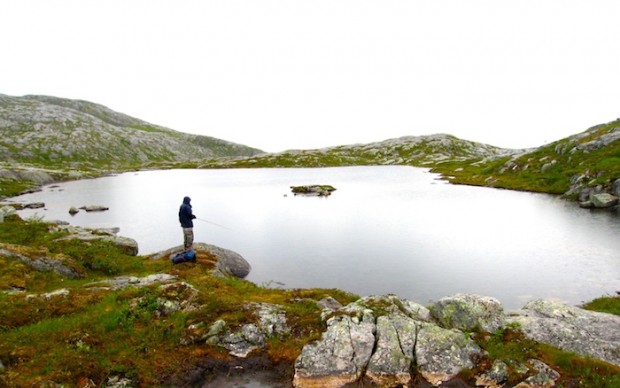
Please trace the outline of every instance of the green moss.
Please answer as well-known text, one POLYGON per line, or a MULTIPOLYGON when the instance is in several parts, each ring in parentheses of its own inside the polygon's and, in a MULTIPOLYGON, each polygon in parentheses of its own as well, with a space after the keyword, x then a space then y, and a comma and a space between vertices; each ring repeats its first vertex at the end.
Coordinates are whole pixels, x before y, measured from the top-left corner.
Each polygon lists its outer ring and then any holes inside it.
POLYGON ((37 186, 31 181, 25 180, 0 179, 0 197, 9 197, 18 195, 23 192, 29 190, 33 189, 37 186))
POLYGON ((593 300, 583 305, 583 309, 584 308, 588 310, 602 312, 616 315, 620 316, 620 297, 616 296, 615 297, 609 296, 605 296, 593 300))

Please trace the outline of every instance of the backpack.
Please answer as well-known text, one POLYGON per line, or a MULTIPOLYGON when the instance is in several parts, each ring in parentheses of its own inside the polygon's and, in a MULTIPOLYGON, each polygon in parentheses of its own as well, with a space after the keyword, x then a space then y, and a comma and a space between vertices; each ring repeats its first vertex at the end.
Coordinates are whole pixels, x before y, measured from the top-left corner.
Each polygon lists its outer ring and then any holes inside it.
POLYGON ((173 264, 177 264, 187 262, 196 262, 196 255, 194 251, 192 250, 187 250, 189 251, 184 251, 176 254, 171 259, 173 264))

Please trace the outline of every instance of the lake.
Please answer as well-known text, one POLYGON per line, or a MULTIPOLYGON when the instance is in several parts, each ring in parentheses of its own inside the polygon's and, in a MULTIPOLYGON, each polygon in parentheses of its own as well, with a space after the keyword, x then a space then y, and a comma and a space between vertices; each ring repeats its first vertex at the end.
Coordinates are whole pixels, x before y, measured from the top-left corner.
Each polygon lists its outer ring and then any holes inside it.
POLYGON ((552 298, 575 304, 620 290, 620 218, 617 212, 585 210, 570 202, 548 195, 449 184, 425 169, 401 166, 376 166, 303 169, 175 170, 134 172, 96 179, 68 182, 46 187, 41 191, 12 199, 21 202, 46 202, 45 209, 19 211, 22 217, 37 216, 87 227, 120 227, 120 235, 137 239, 141 254, 152 253, 182 244, 183 238, 177 215, 183 196, 191 196, 195 215, 208 222, 195 220, 195 241, 213 244, 236 251, 251 263, 253 269, 247 279, 261 285, 286 288, 338 288, 362 295, 393 293, 423 304, 460 291, 497 297, 507 309, 514 309, 535 298, 552 298), (329 197, 294 196, 290 191, 290 185, 330 184, 338 189, 329 197), (68 214, 69 207, 101 204, 110 208, 107 212, 68 214))

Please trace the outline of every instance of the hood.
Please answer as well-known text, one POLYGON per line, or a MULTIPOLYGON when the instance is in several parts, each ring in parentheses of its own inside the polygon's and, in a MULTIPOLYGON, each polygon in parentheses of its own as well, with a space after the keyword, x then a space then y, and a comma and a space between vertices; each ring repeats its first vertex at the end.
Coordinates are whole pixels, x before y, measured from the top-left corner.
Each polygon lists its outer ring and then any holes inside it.
POLYGON ((184 204, 185 204, 189 205, 191 200, 190 197, 186 196, 185 198, 184 196, 183 203, 184 204))

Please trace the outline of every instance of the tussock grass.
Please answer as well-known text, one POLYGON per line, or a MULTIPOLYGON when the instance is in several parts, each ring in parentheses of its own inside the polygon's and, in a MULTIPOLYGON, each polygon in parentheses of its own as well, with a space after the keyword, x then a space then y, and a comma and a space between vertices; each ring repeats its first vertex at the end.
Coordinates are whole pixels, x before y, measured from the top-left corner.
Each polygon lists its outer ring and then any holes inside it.
POLYGON ((602 296, 604 297, 597 298, 583 305, 583 308, 590 310, 595 311, 603 312, 620 316, 620 296, 602 296))

